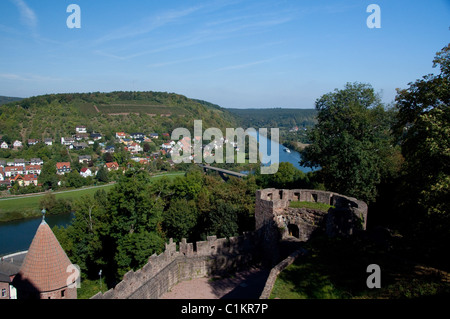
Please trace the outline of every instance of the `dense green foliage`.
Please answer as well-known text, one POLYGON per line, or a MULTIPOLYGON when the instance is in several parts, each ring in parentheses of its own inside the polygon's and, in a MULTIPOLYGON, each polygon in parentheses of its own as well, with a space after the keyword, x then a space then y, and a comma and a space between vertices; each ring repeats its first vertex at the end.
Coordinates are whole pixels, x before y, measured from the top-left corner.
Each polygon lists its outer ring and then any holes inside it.
POLYGON ((450 140, 450 45, 448 45, 435 55, 434 67, 439 66, 440 73, 436 75, 430 74, 410 84, 407 89, 399 90, 396 98, 397 118, 394 128, 395 135, 399 141, 404 158, 403 175, 399 181, 396 193, 400 207, 401 218, 409 222, 403 225, 402 229, 422 241, 427 251, 439 251, 443 244, 448 242, 450 238, 450 140))
POLYGON ((327 212, 330 208, 334 208, 334 206, 322 203, 315 202, 299 201, 291 201, 289 207, 296 208, 307 208, 311 209, 324 211, 327 212))
POLYGON ((390 126, 394 119, 393 112, 384 108, 380 100, 370 85, 357 83, 352 84, 348 83, 344 89, 335 91, 324 95, 316 101, 318 123, 308 134, 312 144, 302 151, 302 165, 321 168, 319 173, 327 189, 370 202, 375 200, 377 193, 377 186, 390 172, 391 168, 396 168, 393 164, 397 150, 391 145, 390 126))
POLYGON ((14 97, 0 96, 0 105, 6 104, 11 102, 18 101, 22 100, 22 98, 14 97))
POLYGON ((111 140, 117 132, 123 131, 131 133, 135 132, 152 133, 171 133, 176 127, 184 127, 193 130, 193 120, 203 120, 204 127, 216 127, 222 129, 229 127, 235 127, 235 117, 225 109, 218 107, 206 102, 199 102, 174 93, 156 92, 120 92, 102 93, 97 92, 93 93, 55 94, 32 97, 19 101, 0 106, 0 134, 3 140, 13 141, 17 139, 25 142, 30 138, 41 139, 49 137, 57 141, 62 137, 70 136, 75 133, 76 125, 86 125, 88 132, 98 132, 103 134, 107 140, 111 140), (123 115, 113 115, 119 113, 123 115))
POLYGON ((392 251, 388 251, 383 247, 375 244, 370 240, 342 239, 316 238, 307 243, 308 254, 298 260, 281 272, 275 283, 270 298, 289 299, 402 299, 432 298, 441 297, 447 298, 450 293, 450 286, 447 280, 449 274, 429 267, 399 259, 392 251), (366 284, 369 274, 366 270, 375 260, 381 269, 381 289, 369 289, 366 284))
POLYGON ((218 176, 204 175, 200 169, 193 166, 185 175, 172 179, 164 178, 151 182, 149 173, 144 170, 129 170, 107 194, 103 191, 96 192, 94 196, 85 196, 71 204, 76 216, 72 224, 67 229, 55 227, 54 231, 72 262, 80 265, 84 277, 93 279, 97 278, 98 271, 102 269, 110 284, 119 280, 128 270, 141 268, 152 253, 161 253, 168 238, 173 238, 176 242, 186 237, 189 241, 204 240, 209 234, 227 237, 238 235, 253 228, 254 195, 257 188, 254 178, 242 180, 233 178, 225 182, 218 176))
POLYGON ((250 127, 259 128, 263 127, 264 128, 291 128, 295 126, 304 127, 310 127, 314 126, 316 122, 315 117, 318 112, 314 109, 290 109, 280 108, 264 109, 264 111, 256 109, 236 109, 230 108, 229 111, 240 119, 240 124, 246 128, 250 127))
POLYGON ((252 127, 256 129, 261 128, 279 128, 279 142, 288 147, 297 151, 301 150, 303 145, 301 144, 310 142, 307 133, 316 123, 317 110, 313 109, 294 109, 273 108, 264 110, 254 109, 227 109, 237 117, 240 125, 245 128, 252 127), (299 130, 293 130, 296 126, 299 130))

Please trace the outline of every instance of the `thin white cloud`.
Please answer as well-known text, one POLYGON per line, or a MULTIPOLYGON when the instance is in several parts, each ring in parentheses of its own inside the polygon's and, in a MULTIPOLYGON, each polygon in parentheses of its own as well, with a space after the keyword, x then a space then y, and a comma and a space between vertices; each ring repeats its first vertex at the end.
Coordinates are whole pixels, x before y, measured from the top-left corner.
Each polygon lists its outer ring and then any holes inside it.
POLYGON ((4 73, 2 74, 0 74, 0 78, 6 79, 9 80, 24 80, 24 78, 16 74, 4 73))
POLYGON ((62 80, 60 78, 56 78, 45 76, 38 75, 34 74, 23 74, 23 75, 12 73, 0 73, 0 79, 3 79, 17 81, 28 81, 26 82, 34 81, 38 82, 45 81, 58 81, 62 80))
POLYGON ((265 60, 261 60, 247 63, 229 66, 218 69, 216 70, 218 71, 235 70, 242 69, 257 65, 265 63, 270 62, 275 59, 263 59, 265 60))
POLYGON ((19 11, 22 23, 27 26, 33 31, 37 31, 36 30, 38 23, 38 19, 34 11, 22 0, 13 0, 11 1, 15 4, 19 11))
POLYGON ((287 54, 279 56, 277 56, 272 58, 264 59, 246 63, 228 66, 217 69, 216 71, 239 70, 257 65, 268 63, 278 60, 282 59, 291 58, 295 57, 295 55, 287 54))
POLYGON ((191 62, 195 61, 204 60, 216 57, 219 55, 215 54, 213 55, 199 56, 190 58, 175 60, 157 63, 151 64, 147 66, 150 68, 156 68, 168 66, 182 63, 191 62))
POLYGON ((196 12, 202 8, 202 5, 178 10, 172 10, 162 13, 158 15, 149 17, 140 21, 139 23, 124 27, 116 30, 104 36, 97 40, 98 43, 102 43, 110 41, 118 40, 122 39, 131 38, 149 33, 153 31, 158 28, 162 27, 170 23, 176 22, 179 19, 190 15, 196 12))

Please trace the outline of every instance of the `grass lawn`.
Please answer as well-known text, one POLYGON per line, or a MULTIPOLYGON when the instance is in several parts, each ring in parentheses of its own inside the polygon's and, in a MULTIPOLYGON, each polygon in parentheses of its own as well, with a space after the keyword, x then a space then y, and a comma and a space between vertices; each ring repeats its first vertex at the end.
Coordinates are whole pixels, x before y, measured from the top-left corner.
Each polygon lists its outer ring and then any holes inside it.
POLYGON ((107 285, 103 277, 100 284, 100 279, 98 280, 90 280, 86 279, 81 281, 79 290, 78 288, 77 291, 77 299, 89 299, 93 296, 99 292, 105 293, 108 289, 107 285))
POLYGON ((322 238, 308 243, 309 255, 300 258, 280 273, 276 281, 270 298, 293 299, 397 299, 427 297, 448 296, 450 292, 450 273, 407 261, 370 244, 359 240, 345 239, 326 239, 322 238), (381 288, 368 289, 366 282, 372 272, 367 272, 367 267, 371 264, 376 264, 380 266, 381 272, 381 288))
POLYGON ((296 208, 307 208, 319 210, 327 212, 330 208, 334 208, 334 206, 326 204, 314 202, 300 201, 291 201, 289 205, 289 207, 296 208))

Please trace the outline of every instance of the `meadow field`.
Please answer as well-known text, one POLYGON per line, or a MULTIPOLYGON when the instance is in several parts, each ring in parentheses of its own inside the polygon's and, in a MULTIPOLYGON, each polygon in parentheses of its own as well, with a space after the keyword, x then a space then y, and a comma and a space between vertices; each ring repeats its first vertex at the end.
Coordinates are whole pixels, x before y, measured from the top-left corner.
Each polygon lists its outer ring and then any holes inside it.
MULTIPOLYGON (((40 193, 38 194, 34 194, 18 196, 13 196, 0 199, 0 222, 4 222, 14 220, 25 218, 35 217, 40 215, 39 201, 46 194, 40 193)), ((53 193, 56 199, 62 199, 75 200, 86 194, 94 194, 99 189, 103 189, 106 191, 110 190, 114 185, 114 183, 104 185, 89 187, 78 189, 62 191, 53 193)), ((166 176, 170 178, 174 178, 177 176, 181 176, 185 174, 184 172, 178 172, 174 173, 169 173, 152 176, 153 180, 156 180, 166 176)))

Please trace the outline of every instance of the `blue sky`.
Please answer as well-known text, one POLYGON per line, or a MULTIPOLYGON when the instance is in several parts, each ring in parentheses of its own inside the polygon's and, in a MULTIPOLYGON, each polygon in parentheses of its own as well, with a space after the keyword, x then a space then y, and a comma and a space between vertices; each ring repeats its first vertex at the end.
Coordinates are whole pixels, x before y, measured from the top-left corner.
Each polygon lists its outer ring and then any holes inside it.
POLYGON ((371 84, 387 104, 395 99, 395 88, 406 88, 407 84, 429 73, 438 72, 431 67, 434 54, 450 42, 450 0, 414 1, 393 0, 387 1, 338 0, 314 1, 292 0, 206 0, 136 0, 122 1, 62 0, 1 0, 0 5, 0 95, 25 97, 51 93, 82 92, 108 92, 118 90, 175 92, 191 98, 202 99, 226 107, 249 108, 283 107, 294 108, 313 108, 315 100, 323 94, 342 87, 348 82, 362 82, 371 84), (81 8, 81 29, 70 29, 65 22, 70 14, 65 11, 72 2, 81 8), (381 10, 381 29, 367 28, 367 5, 378 4, 381 10))

